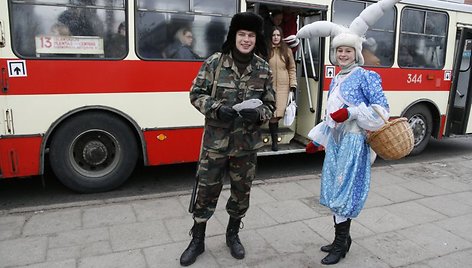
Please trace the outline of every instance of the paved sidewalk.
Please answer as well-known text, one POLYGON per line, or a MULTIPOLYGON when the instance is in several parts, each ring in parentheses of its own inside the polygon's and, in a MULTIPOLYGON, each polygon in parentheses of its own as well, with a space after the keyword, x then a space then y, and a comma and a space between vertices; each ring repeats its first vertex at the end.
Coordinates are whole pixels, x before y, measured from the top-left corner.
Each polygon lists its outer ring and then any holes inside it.
MULTIPOLYGON (((79 203, 67 208, 56 209, 52 206, 39 211, 12 210, 0 212, 0 267, 90 268, 125 267, 179 267, 179 257, 190 241, 188 232, 192 224, 191 216, 186 212, 190 196, 188 191, 148 197, 140 200, 126 199, 103 200, 101 204, 79 203)), ((472 267, 472 154, 445 160, 415 164, 399 164, 372 168, 372 186, 366 206, 358 218, 352 222, 351 231, 353 242, 348 256, 334 267, 354 267, 377 268, 390 267, 439 268, 472 267)), ((318 249, 323 245, 332 241, 334 230, 330 212, 319 204, 319 173, 311 176, 283 178, 264 182, 256 181, 253 188, 250 208, 240 235, 247 252, 245 260, 237 260, 232 258, 225 243, 225 228, 228 218, 224 208, 229 193, 227 187, 222 193, 215 216, 208 223, 206 243, 206 250, 191 267, 327 267, 320 264, 320 260, 326 255, 318 249)))

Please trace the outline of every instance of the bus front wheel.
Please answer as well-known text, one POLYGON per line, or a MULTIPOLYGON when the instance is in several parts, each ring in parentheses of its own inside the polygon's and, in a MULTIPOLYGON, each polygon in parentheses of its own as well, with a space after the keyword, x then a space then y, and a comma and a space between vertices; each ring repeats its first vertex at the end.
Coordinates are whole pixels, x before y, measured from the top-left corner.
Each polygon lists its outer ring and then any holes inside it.
POLYGON ((414 147, 410 155, 417 155, 421 153, 425 148, 429 142, 431 136, 433 124, 432 120, 432 116, 430 110, 424 105, 416 105, 409 109, 404 115, 408 120, 413 132, 414 136, 414 147))
POLYGON ((75 191, 83 193, 89 193, 107 191, 115 188, 122 184, 131 174, 137 162, 138 152, 136 140, 131 129, 118 117, 110 114, 100 113, 84 113, 70 118, 57 130, 51 141, 49 157, 51 166, 58 179, 66 186, 75 191))

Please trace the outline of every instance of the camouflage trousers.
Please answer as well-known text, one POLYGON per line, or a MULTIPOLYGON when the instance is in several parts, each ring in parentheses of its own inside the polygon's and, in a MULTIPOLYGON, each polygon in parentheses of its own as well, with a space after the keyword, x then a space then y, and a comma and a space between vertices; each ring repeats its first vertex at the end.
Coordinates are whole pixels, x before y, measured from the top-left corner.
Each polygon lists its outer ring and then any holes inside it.
POLYGON ((257 156, 255 152, 244 156, 229 156, 225 154, 210 152, 206 150, 202 150, 198 166, 197 175, 199 177, 198 190, 193 217, 196 222, 206 222, 214 213, 220 193, 222 189, 224 177, 228 174, 231 185, 231 194, 227 202, 226 209, 229 215, 234 218, 243 218, 249 206, 250 191, 252 183, 255 177, 256 166, 257 162, 257 156))

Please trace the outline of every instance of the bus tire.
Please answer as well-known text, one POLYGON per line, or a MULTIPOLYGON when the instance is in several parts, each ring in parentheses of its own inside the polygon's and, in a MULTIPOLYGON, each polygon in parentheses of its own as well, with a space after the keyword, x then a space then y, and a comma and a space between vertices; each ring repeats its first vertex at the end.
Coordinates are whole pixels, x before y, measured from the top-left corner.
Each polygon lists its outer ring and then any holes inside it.
POLYGON ((408 122, 412 128, 414 136, 414 147, 410 154, 411 155, 417 155, 421 153, 426 147, 430 140, 432 131, 433 124, 432 117, 430 110, 424 105, 416 105, 410 108, 404 115, 408 120, 408 122))
POLYGON ((50 144, 49 158, 52 170, 60 181, 69 188, 79 193, 91 193, 111 190, 119 186, 127 180, 133 171, 138 159, 138 149, 136 139, 130 127, 122 120, 116 116, 109 114, 96 112, 80 114, 69 119, 60 127, 54 135, 50 144))

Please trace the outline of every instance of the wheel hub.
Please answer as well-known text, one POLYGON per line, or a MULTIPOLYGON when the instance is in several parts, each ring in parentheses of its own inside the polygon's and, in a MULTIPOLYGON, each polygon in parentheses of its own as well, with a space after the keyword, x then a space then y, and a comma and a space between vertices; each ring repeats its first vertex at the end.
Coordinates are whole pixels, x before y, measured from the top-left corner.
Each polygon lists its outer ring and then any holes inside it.
POLYGON ((84 160, 90 165, 97 166, 105 162, 108 156, 108 152, 106 147, 102 142, 98 141, 90 141, 84 146, 82 155, 84 160))
POLYGON ((414 140, 415 146, 419 144, 425 137, 426 129, 426 125, 423 119, 417 116, 413 116, 409 121, 409 123, 412 128, 412 129, 414 136, 414 140))

